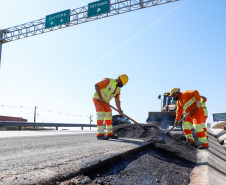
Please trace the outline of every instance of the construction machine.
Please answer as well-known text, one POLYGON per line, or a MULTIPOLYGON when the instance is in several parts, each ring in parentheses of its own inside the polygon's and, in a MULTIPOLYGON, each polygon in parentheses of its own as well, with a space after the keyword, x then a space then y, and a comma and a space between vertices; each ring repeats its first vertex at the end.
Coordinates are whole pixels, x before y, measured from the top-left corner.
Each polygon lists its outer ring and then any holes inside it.
POLYGON ((170 126, 174 126, 174 122, 176 117, 176 107, 177 109, 176 101, 172 99, 174 98, 172 96, 168 96, 171 94, 168 92, 167 92, 162 95, 160 94, 158 97, 158 99, 162 100, 161 103, 161 112, 149 112, 149 114, 147 120, 146 119, 147 124, 157 127, 157 128, 166 129, 170 126))

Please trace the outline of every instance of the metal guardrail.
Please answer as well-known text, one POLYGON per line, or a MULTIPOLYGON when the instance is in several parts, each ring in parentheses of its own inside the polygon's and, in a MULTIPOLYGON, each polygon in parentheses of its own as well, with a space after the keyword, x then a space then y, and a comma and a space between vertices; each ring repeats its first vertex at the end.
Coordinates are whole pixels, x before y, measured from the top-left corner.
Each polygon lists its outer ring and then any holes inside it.
POLYGON ((23 127, 21 126, 25 127, 29 126, 38 127, 56 127, 58 130, 58 127, 81 127, 83 131, 83 127, 97 127, 97 125, 91 124, 84 124, 68 123, 48 123, 32 122, 20 122, 4 121, 0 121, 0 126, 14 126, 23 127))
POLYGON ((216 135, 217 138, 225 134, 226 134, 226 130, 221 131, 218 135, 216 135))

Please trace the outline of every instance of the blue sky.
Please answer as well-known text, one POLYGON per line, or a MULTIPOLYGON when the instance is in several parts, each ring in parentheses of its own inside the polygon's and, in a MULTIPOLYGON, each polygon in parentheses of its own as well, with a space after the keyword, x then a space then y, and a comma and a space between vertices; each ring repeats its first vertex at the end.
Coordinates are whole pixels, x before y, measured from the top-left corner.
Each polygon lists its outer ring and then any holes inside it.
MULTIPOLYGON (((216 2, 209 0, 183 0, 135 11, 102 19, 39 35, 3 44, 0 74, 0 105, 7 105, 13 107, 0 107, 0 115, 6 115, 17 116, 18 108, 12 108, 18 106, 28 107, 21 115, 33 122, 33 106, 41 107, 37 111, 39 115, 36 121, 47 122, 59 120, 68 122, 89 123, 88 115, 93 115, 95 121, 95 110, 92 100, 95 83, 106 77, 115 78, 120 74, 124 73, 129 76, 129 82, 122 88, 121 97, 121 105, 124 113, 140 123, 145 123, 148 116, 148 111, 160 111, 161 105, 158 95, 168 91, 174 87, 178 87, 182 90, 197 89, 201 95, 206 96, 208 100, 206 104, 209 112, 208 123, 214 124, 211 114, 225 112, 226 99, 224 95, 226 91, 225 81, 226 57, 226 15, 225 11, 226 1, 220 0, 216 2), (41 113, 41 108, 76 116, 65 116, 58 119, 56 114, 48 112, 41 113)), ((86 0, 60 0, 56 1, 50 0, 46 1, 42 0, 0 0, 0 30, 43 18, 47 15, 68 9, 74 9, 85 6, 94 1, 86 0)), ((110 104, 115 106, 114 99, 110 104)), ((117 114, 114 110, 112 114, 117 114)))

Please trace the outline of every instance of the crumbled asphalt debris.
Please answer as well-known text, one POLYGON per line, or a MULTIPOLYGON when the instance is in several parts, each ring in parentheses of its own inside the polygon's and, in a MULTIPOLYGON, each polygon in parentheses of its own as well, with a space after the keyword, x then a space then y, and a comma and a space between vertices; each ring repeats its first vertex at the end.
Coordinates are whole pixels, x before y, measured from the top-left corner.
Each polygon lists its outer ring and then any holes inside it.
POLYGON ((113 127, 113 130, 115 134, 119 136, 119 138, 125 138, 142 139, 143 141, 151 143, 153 147, 167 151, 172 152, 173 154, 183 158, 192 162, 196 163, 197 161, 196 152, 197 148, 186 141, 186 139, 183 133, 178 133, 174 134, 172 130, 170 134, 166 134, 166 130, 162 130, 146 124, 147 125, 142 125, 145 129, 137 125, 123 124, 125 125, 120 125, 113 127))
MULTIPOLYGON (((56 184, 65 185, 73 185, 77 184, 82 185, 91 184, 92 180, 87 176, 81 175, 83 174, 78 174, 77 176, 69 180, 64 182, 58 183, 56 184)), ((97 184, 98 184, 98 180, 94 180, 96 181, 93 181, 93 185, 94 183, 97 184)))
POLYGON ((94 172, 86 174, 89 178, 93 180, 91 184, 101 184, 105 185, 109 184, 114 185, 138 184, 149 185, 158 185, 162 184, 167 185, 187 185, 190 174, 192 170, 196 164, 188 160, 175 156, 173 153, 165 151, 164 152, 160 149, 153 150, 153 147, 139 152, 135 155, 131 155, 122 160, 115 163, 110 166, 98 169, 94 172))
POLYGON ((179 185, 183 184, 187 185, 190 174, 197 162, 197 148, 188 143, 182 132, 180 133, 172 131, 169 135, 166 135, 166 130, 161 130, 149 125, 142 125, 145 129, 137 125, 124 124, 113 127, 114 133, 119 136, 119 138, 123 140, 123 138, 139 139, 150 143, 150 148, 129 156, 107 167, 103 167, 98 170, 84 174, 68 181, 64 184, 63 182, 61 185, 83 184, 96 185, 113 185, 136 184, 150 184, 157 185, 161 184, 168 185, 172 184, 179 185))

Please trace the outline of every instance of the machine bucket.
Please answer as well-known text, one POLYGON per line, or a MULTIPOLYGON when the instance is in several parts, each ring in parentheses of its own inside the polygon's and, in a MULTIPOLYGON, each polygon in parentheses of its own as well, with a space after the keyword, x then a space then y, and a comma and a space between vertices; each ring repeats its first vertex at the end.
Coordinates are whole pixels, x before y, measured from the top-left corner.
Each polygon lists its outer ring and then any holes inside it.
POLYGON ((176 112, 149 112, 149 115, 146 121, 147 123, 147 124, 157 127, 157 128, 166 129, 170 126, 174 126, 174 122, 176 117, 176 112))

